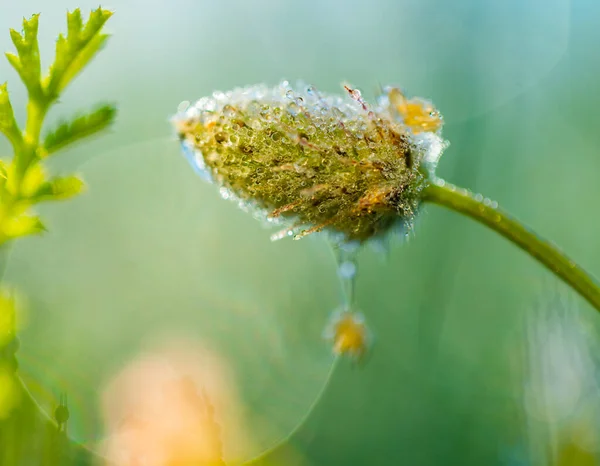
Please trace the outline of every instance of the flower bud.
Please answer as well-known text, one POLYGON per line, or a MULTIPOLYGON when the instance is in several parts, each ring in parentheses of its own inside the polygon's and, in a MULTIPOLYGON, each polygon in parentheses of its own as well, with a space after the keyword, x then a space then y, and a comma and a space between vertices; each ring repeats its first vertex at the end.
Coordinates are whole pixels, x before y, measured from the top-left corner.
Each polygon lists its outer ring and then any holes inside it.
POLYGON ((286 80, 272 89, 261 85, 214 93, 181 110, 172 120, 188 158, 198 173, 219 186, 222 197, 237 200, 241 207, 272 223, 284 223, 286 228, 274 236, 273 240, 288 236, 298 238, 323 229, 339 240, 363 242, 392 230, 398 224, 411 225, 420 202, 420 192, 446 145, 439 133, 442 123, 440 114, 426 101, 406 99, 396 87, 385 90, 376 107, 370 108, 361 97, 360 91, 346 86, 346 98, 323 94, 313 87, 300 85, 293 89, 286 80))

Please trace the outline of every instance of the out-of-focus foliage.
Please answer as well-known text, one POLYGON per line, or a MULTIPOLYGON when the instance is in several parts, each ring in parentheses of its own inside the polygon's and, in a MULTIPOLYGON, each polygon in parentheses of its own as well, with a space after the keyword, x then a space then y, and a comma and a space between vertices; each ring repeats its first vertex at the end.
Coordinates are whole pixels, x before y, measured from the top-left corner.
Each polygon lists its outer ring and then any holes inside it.
POLYGON ((19 393, 17 384, 14 377, 17 366, 15 354, 17 344, 16 329, 16 317, 15 298, 13 294, 6 290, 0 291, 0 422, 8 416, 13 408, 19 400, 19 393))
POLYGON ((551 292, 542 298, 540 304, 525 314, 524 321, 523 376, 522 402, 525 415, 525 428, 522 441, 528 447, 523 451, 521 459, 532 465, 565 466, 584 466, 596 464, 600 455, 599 415, 600 405, 598 371, 599 365, 595 315, 584 314, 575 300, 559 294, 553 297, 551 292))
POLYGON ((111 12, 99 8, 91 13, 88 20, 84 25, 79 8, 67 14, 68 36, 60 35, 57 41, 55 60, 46 76, 42 76, 38 38, 38 27, 39 15, 34 15, 29 19, 24 19, 22 32, 11 29, 10 34, 17 53, 6 53, 6 57, 20 77, 28 91, 27 118, 25 127, 22 131, 15 118, 6 83, 0 85, 0 130, 12 144, 14 155, 9 161, 0 164, 0 245, 15 238, 40 233, 45 229, 40 218, 31 212, 31 207, 42 201, 61 200, 79 194, 83 188, 83 182, 75 176, 49 176, 41 163, 43 158, 73 143, 98 132, 109 126, 114 120, 116 112, 114 106, 104 105, 91 112, 81 114, 63 122, 48 132, 41 143, 40 137, 45 116, 65 88, 102 47, 108 37, 101 32, 105 22, 111 17, 111 12))
MULTIPOLYGON (((58 176, 49 174, 43 162, 44 158, 71 144, 108 127, 114 120, 116 111, 113 106, 107 105, 64 121, 54 129, 49 130, 41 143, 41 134, 45 118, 50 108, 58 99, 65 88, 99 51, 108 36, 100 31, 112 13, 99 7, 91 13, 88 21, 84 23, 79 9, 67 14, 68 35, 59 37, 56 46, 56 57, 47 74, 42 75, 38 38, 38 13, 24 20, 21 33, 11 28, 10 35, 17 53, 6 53, 6 57, 21 79, 27 90, 26 122, 24 128, 20 127, 15 116, 6 83, 0 85, 0 130, 11 143, 13 156, 0 161, 0 252, 2 261, 6 260, 6 250, 12 240, 45 231, 44 225, 32 208, 40 202, 67 199, 83 191, 84 183, 75 175, 58 176)), ((0 464, 24 464, 30 460, 25 457, 26 452, 32 452, 38 460, 43 457, 44 464, 64 464, 63 455, 68 451, 64 432, 60 429, 63 419, 57 419, 59 427, 45 418, 28 395, 18 377, 16 324, 17 316, 14 293, 2 289, 0 293, 0 464)), ((63 414, 68 412, 66 407, 61 406, 63 414)))

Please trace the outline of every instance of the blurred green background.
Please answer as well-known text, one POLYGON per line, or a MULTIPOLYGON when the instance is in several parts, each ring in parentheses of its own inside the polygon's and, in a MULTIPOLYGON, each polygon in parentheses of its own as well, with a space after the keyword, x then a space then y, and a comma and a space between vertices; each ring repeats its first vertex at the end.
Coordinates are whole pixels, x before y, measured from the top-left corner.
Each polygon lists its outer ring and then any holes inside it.
MULTIPOLYGON (((168 121, 180 102, 241 85, 300 78, 327 92, 339 92, 341 81, 351 82, 372 100, 380 84, 398 84, 410 94, 431 98, 446 118, 444 135, 452 143, 439 164, 438 175, 488 196, 559 245, 593 274, 600 275, 600 227, 596 201, 599 197, 600 5, 596 0, 478 0, 270 1, 114 0, 101 6, 116 10, 106 29, 113 34, 107 47, 72 86, 52 114, 54 121, 101 100, 116 101, 121 114, 111 133, 72 149, 54 164, 56 170, 78 170, 90 185, 86 196, 42 210, 50 233, 20 242, 12 251, 6 276, 28 299, 19 355, 22 376, 41 404, 51 410, 60 392, 67 391, 71 410, 69 434, 92 447, 104 437, 99 403, 102 388, 130 359, 167 338, 184 338, 212 348, 230 363, 253 445, 240 452, 228 445, 232 455, 251 457, 282 439, 303 420, 326 382, 333 359, 320 333, 341 297, 332 254, 322 238, 269 243, 269 232, 194 175, 179 152, 168 121)), ((493 232, 433 205, 423 212, 408 244, 395 244, 387 258, 365 249, 359 257, 358 301, 376 338, 371 360, 360 369, 342 360, 316 408, 290 443, 308 465, 486 465, 549 464, 526 458, 535 442, 523 403, 528 340, 523 331, 523 317, 543 296, 571 293, 548 272, 493 232)), ((20 26, 21 18, 40 11, 41 58, 49 65, 56 35, 65 29, 65 10, 81 7, 86 13, 98 3, 85 1, 0 0, 0 49, 12 50, 7 28, 20 26)), ((22 118, 26 96, 8 62, 0 62, 0 81, 8 80, 16 113, 22 118)), ((575 297, 572 302, 591 316, 586 304, 575 297)), ((10 150, 3 140, 0 151, 10 150)))

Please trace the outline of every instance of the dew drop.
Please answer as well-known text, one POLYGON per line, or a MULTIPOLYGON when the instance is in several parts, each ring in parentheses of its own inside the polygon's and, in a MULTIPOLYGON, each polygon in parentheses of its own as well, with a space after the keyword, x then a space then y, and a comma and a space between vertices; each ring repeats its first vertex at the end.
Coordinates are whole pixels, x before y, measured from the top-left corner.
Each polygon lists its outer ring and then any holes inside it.
POLYGON ((362 139, 358 141, 355 146, 357 150, 361 151, 366 149, 369 147, 364 139, 362 139))
POLYGON ((227 134, 223 132, 219 132, 214 135, 214 137, 215 141, 220 144, 227 142, 228 138, 227 134))
POLYGON ((216 108, 216 102, 215 100, 211 98, 207 98, 204 102, 202 107, 202 111, 203 110, 207 112, 214 112, 216 108))
POLYGON ((331 112, 336 119, 341 120, 345 118, 346 117, 345 113, 338 108, 337 107, 333 107, 331 111, 331 112))
POLYGON ((252 100, 246 105, 245 110, 248 113, 253 115, 258 114, 259 114, 262 108, 261 103, 256 100, 252 100))
POLYGON ((292 90, 288 90, 286 93, 286 97, 291 100, 294 99, 294 92, 292 90))
POLYGON ((194 121, 198 119, 199 119, 201 113, 199 109, 195 106, 191 106, 187 109, 186 113, 186 117, 190 120, 194 121))
POLYGON ((357 249, 345 250, 339 247, 336 252, 338 268, 338 276, 341 283, 343 303, 344 308, 349 310, 353 308, 355 303, 355 284, 357 272, 356 257, 357 249))
POLYGON ((190 104, 190 102, 188 101, 182 101, 178 106, 177 108, 178 112, 184 112, 189 108, 190 104))
POLYGON ((220 194, 223 199, 227 200, 231 198, 232 196, 231 192, 226 188, 225 187, 221 187, 219 191, 220 194))
POLYGON ((351 261, 344 261, 339 265, 338 269, 338 273, 341 279, 344 280, 353 279, 356 274, 357 268, 355 263, 351 261))
POLYGON ((224 106, 222 110, 224 116, 231 118, 235 116, 236 112, 235 108, 232 106, 228 104, 224 106))
POLYGON ((291 102, 287 107, 287 111, 290 115, 295 116, 297 116, 300 110, 299 106, 294 102, 291 102))
POLYGON ((278 241, 284 238, 289 236, 293 236, 293 230, 294 229, 286 228, 275 233, 270 236, 270 240, 273 242, 278 241))

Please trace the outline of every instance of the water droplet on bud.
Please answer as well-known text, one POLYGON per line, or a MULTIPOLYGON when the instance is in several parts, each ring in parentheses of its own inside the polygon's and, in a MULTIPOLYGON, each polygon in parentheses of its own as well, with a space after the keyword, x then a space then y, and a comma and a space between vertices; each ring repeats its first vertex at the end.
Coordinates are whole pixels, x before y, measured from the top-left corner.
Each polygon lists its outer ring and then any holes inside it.
POLYGON ((294 101, 287 106, 287 112, 294 117, 297 116, 300 110, 300 109, 296 103, 294 101))

